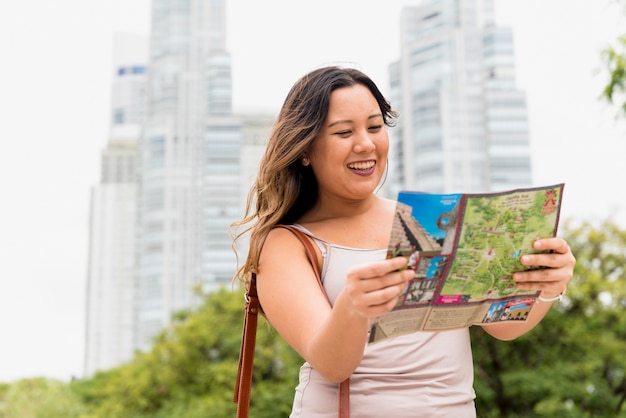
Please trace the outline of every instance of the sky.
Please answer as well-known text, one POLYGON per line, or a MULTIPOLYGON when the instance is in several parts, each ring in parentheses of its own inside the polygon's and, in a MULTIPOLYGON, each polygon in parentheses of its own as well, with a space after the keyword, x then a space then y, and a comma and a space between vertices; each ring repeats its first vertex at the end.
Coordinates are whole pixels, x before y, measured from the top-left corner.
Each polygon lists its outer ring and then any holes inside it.
MULTIPOLYGON (((0 2, 0 130, 4 137, 0 150, 0 190, 3 200, 0 212, 0 383, 39 375, 64 380, 82 376, 84 352, 85 296, 88 248, 89 192, 99 180, 100 154, 107 142, 112 70, 112 41, 114 32, 149 33, 149 0, 33 0, 0 2)), ((533 186, 565 182, 562 219, 601 221, 609 217, 626 226, 626 199, 623 192, 626 121, 615 119, 617 109, 597 100, 606 79, 599 53, 626 30, 625 10, 610 0, 495 0, 497 21, 514 29, 518 87, 527 93, 533 165, 533 186)), ((233 66, 234 110, 278 109, 292 84, 305 73, 324 64, 354 65, 372 77, 384 93, 388 90, 387 66, 399 57, 399 18, 402 5, 415 5, 419 0, 318 0, 309 2, 289 0, 230 0, 227 4, 228 46, 233 66)))

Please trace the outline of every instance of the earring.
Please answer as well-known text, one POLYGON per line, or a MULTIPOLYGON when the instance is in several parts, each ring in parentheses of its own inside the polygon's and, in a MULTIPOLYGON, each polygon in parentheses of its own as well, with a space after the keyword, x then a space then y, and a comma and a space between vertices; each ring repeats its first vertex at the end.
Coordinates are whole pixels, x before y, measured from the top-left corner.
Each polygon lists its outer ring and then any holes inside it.
POLYGON ((309 163, 309 158, 305 156, 304 155, 301 159, 301 163, 303 166, 307 166, 309 163))

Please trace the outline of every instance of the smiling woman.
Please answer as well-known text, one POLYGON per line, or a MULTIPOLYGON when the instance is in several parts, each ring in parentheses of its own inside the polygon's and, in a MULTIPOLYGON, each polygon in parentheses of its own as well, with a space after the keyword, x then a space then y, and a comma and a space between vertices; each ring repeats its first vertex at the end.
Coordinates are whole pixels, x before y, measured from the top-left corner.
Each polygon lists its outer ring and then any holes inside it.
MULTIPOLYGON (((349 399, 351 416, 361 418, 387 416, 413 418, 418 410, 421 416, 435 417, 452 416, 475 417, 472 359, 468 328, 439 332, 417 332, 372 345, 367 345, 370 319, 390 311, 414 274, 411 269, 402 269, 408 261, 403 257, 385 258, 397 202, 378 197, 375 192, 384 174, 389 148, 387 126, 392 125, 396 114, 371 79, 359 70, 332 66, 317 69, 301 78, 291 89, 278 116, 250 194, 246 217, 232 226, 239 227, 250 224, 250 251, 238 275, 248 289, 254 276, 259 300, 267 318, 280 335, 306 360, 300 371, 300 381, 295 391, 291 418, 347 417, 344 400, 349 399), (292 232, 284 228, 275 228, 280 224, 291 224, 310 239, 313 254, 310 261, 304 247, 292 232), (312 264, 321 270, 321 289, 312 264)), ((547 266, 538 277, 536 271, 516 275, 517 285, 563 290, 571 277, 574 259, 567 244, 562 239, 539 240, 537 245, 554 253, 529 258, 524 264, 547 266)), ((549 309, 550 303, 545 303, 524 326, 484 327, 495 338, 512 339, 532 329, 549 309)))

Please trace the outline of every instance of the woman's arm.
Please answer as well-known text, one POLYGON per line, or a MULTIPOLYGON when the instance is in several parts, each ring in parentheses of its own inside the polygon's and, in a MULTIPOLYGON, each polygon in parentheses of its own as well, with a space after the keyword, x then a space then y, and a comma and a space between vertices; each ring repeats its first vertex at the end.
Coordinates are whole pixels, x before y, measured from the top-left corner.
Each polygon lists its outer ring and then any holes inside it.
MULTIPOLYGON (((530 290, 542 290, 541 297, 550 298, 565 292, 568 283, 572 277, 576 261, 567 242, 560 238, 549 238, 535 241, 534 248, 540 251, 551 250, 551 253, 533 254, 521 256, 521 264, 529 266, 542 266, 548 268, 537 270, 533 270, 515 273, 513 277, 519 289, 530 290)), ((553 303, 537 300, 527 320, 522 322, 512 321, 507 321, 499 323, 482 325, 486 332, 498 339, 505 340, 512 340, 524 334, 532 329, 541 321, 553 303)))
POLYGON ((339 383, 349 377, 360 362, 366 345, 370 318, 391 310, 406 284, 413 275, 412 271, 396 271, 407 262, 403 257, 381 261, 353 268, 348 274, 345 288, 339 295, 332 308, 317 282, 303 246, 291 232, 279 228, 271 231, 263 245, 257 277, 257 286, 261 305, 269 321, 287 342, 327 380, 339 383))

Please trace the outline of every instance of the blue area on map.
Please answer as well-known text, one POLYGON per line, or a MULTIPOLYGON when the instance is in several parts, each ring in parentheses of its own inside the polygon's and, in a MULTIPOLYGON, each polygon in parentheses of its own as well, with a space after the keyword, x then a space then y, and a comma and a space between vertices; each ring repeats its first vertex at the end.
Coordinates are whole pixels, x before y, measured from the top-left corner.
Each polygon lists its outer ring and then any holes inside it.
POLYGON ((437 220, 442 213, 448 212, 452 211, 456 204, 461 198, 462 194, 432 194, 416 192, 400 192, 398 196, 398 201, 409 205, 413 208, 412 215, 425 230, 436 239, 444 238, 446 234, 446 230, 442 230, 437 227, 437 220))

